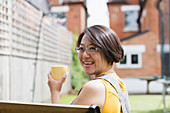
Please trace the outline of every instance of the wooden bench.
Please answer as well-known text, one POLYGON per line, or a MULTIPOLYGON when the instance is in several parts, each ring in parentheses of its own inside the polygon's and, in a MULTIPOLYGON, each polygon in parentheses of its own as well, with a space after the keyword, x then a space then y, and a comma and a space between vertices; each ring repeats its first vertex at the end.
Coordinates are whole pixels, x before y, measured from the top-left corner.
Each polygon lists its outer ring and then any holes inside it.
POLYGON ((100 113, 100 110, 98 106, 94 105, 89 106, 83 105, 69 105, 57 104, 53 104, 37 103, 28 103, 20 102, 4 101, 0 101, 0 113, 100 113))

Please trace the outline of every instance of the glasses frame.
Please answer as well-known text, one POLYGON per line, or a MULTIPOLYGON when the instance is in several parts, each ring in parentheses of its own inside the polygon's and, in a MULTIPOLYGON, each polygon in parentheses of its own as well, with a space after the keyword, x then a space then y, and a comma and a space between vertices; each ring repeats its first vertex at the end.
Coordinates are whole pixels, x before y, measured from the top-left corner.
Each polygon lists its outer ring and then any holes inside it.
POLYGON ((97 52, 98 50, 99 52, 99 48, 96 47, 94 52, 89 52, 88 49, 90 48, 84 48, 86 49, 82 51, 84 52, 80 52, 79 49, 79 47, 75 48, 75 51, 79 54, 83 54, 85 52, 89 54, 93 54, 97 52))

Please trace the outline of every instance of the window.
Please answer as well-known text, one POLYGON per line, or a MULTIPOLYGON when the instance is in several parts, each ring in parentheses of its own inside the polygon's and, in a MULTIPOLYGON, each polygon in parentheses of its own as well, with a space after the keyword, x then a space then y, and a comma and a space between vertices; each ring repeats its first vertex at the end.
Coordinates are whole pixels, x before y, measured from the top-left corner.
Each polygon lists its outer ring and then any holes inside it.
POLYGON ((138 22, 137 24, 138 13, 135 11, 126 11, 125 14, 125 23, 124 32, 129 31, 138 31, 138 22))
POLYGON ((123 30, 124 32, 133 31, 138 31, 138 25, 137 21, 138 17, 138 12, 140 8, 138 5, 125 5, 127 6, 122 6, 121 9, 125 14, 125 25, 123 30))
POLYGON ((138 54, 132 54, 131 57, 131 64, 138 64, 138 54))
POLYGON ((135 69, 142 68, 142 53, 145 52, 145 46, 143 45, 125 45, 123 46, 125 53, 125 55, 123 60, 122 60, 118 63, 116 63, 116 67, 119 69, 129 69, 127 68, 131 69, 133 68, 135 69))
MULTIPOLYGON (((51 8, 51 12, 53 13, 48 14, 48 17, 50 17, 52 24, 55 26, 61 25, 62 26, 66 26, 67 17, 66 16, 66 12, 70 10, 68 6, 54 6, 51 8)), ((59 4, 62 4, 63 2, 63 0, 59 0, 59 4)))
POLYGON ((120 64, 126 64, 127 62, 127 58, 125 54, 124 59, 121 60, 123 61, 120 61, 120 64))

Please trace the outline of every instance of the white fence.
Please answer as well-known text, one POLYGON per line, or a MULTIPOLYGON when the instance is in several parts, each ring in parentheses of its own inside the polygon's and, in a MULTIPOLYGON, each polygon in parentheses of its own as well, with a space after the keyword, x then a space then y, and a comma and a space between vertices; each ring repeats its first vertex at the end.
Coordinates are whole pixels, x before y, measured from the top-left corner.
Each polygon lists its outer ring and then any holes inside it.
MULTIPOLYGON (((50 70, 50 65, 57 64, 63 64, 71 66, 72 56, 71 46, 72 44, 72 34, 65 28, 60 26, 56 27, 53 26, 47 16, 43 16, 43 13, 35 8, 24 0, 0 0, 0 100, 10 100, 25 101, 29 101, 40 102, 48 100, 50 98, 50 94, 47 83, 47 74, 50 70)), ((67 92, 71 89, 71 85, 70 76, 69 76, 66 83, 64 83, 64 87, 62 91, 63 94, 67 92)))

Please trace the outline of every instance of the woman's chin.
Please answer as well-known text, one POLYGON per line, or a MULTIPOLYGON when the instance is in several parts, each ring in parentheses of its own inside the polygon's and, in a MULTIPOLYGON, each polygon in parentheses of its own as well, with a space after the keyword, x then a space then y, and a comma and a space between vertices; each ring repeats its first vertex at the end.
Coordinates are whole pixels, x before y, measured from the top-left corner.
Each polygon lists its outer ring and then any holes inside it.
POLYGON ((85 72, 87 76, 88 75, 93 75, 93 73, 87 72, 85 72))

